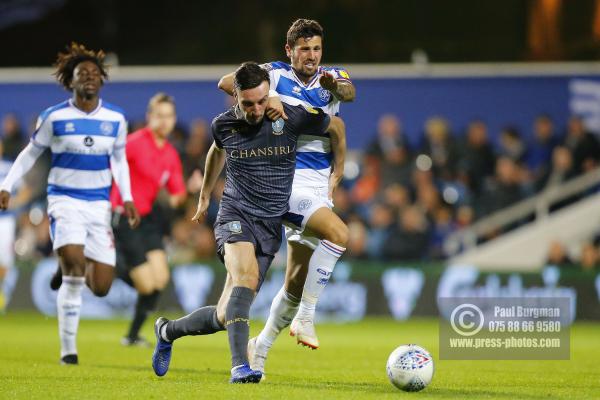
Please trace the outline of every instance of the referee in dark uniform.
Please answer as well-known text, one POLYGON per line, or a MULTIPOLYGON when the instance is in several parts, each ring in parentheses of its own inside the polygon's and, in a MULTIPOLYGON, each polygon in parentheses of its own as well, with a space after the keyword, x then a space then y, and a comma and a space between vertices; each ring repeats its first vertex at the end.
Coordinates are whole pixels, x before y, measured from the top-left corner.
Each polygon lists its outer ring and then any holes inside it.
POLYGON ((246 353, 249 333, 249 308, 282 241, 282 219, 288 210, 288 201, 294 176, 296 143, 299 134, 323 135, 329 132, 339 134, 345 127, 338 117, 330 117, 319 110, 284 104, 287 120, 270 121, 264 118, 269 92, 269 74, 257 64, 248 62, 241 65, 235 73, 234 84, 237 104, 214 120, 212 126, 214 141, 208 153, 203 184, 195 220, 201 220, 206 213, 211 192, 226 161, 226 183, 215 227, 215 234, 219 255, 227 270, 226 282, 218 305, 201 308, 182 318, 172 321, 160 317, 154 325, 158 343, 153 356, 153 367, 156 374, 162 376, 168 371, 173 341, 182 336, 210 334, 227 329, 232 358, 231 383, 259 383, 262 372, 250 369, 246 353))

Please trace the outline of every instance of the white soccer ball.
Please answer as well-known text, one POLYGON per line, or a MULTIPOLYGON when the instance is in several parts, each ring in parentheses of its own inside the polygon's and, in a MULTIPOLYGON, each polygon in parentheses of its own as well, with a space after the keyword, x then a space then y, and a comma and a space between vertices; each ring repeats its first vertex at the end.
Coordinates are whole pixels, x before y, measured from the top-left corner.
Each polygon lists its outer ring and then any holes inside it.
POLYGON ((417 345, 411 344, 399 346, 390 355, 387 362, 387 374, 389 379, 392 384, 403 391, 414 392, 422 390, 431 382, 434 371, 434 366, 433 359, 428 351, 417 345))

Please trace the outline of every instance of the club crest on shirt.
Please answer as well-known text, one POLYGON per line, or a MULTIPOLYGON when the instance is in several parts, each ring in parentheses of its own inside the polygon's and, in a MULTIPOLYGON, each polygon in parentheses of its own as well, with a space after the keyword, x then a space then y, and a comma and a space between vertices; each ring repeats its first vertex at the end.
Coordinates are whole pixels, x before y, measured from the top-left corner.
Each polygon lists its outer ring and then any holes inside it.
POLYGON ((112 135, 113 131, 113 126, 110 122, 106 121, 103 121, 100 125, 100 129, 102 134, 107 136, 112 135))
POLYGON ((300 201, 298 205, 298 211, 301 212, 305 211, 311 207, 312 203, 313 202, 309 199, 304 199, 300 201))
POLYGON ((230 231, 231 232, 235 234, 243 233, 242 232, 241 222, 239 221, 233 221, 228 223, 228 227, 230 231))
POLYGON ((281 118, 279 118, 279 119, 273 122, 272 123, 273 134, 276 135, 281 135, 283 132, 284 127, 285 123, 283 119, 281 118))
POLYGON ((90 136, 86 136, 83 142, 85 146, 90 147, 94 145, 94 141, 92 137, 90 136))
POLYGON ((292 88, 292 92, 296 95, 300 95, 301 93, 301 88, 299 86, 295 86, 292 88))
POLYGON ((325 102, 329 101, 330 97, 331 97, 331 93, 327 90, 320 88, 318 94, 320 99, 325 102))

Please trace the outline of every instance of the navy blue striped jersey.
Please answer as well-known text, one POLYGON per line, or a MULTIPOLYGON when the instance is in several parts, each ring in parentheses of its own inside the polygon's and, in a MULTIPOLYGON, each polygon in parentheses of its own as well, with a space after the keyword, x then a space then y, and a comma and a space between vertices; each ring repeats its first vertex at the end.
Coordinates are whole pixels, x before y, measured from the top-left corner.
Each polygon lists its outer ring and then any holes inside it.
POLYGON ((270 218, 282 217, 288 210, 288 203, 294 175, 298 137, 302 134, 306 135, 323 136, 329 125, 330 117, 321 110, 301 105, 295 106, 283 104, 288 120, 271 121, 265 117, 261 123, 254 125, 247 123, 238 107, 233 107, 213 120, 212 131, 216 146, 226 151, 226 182, 221 207, 234 207, 255 217, 270 218))

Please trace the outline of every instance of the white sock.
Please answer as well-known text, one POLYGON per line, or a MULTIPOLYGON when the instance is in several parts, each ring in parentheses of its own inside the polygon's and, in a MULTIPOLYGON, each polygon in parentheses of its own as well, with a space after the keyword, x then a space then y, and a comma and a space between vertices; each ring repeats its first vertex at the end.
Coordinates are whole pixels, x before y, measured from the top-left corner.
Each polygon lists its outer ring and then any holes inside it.
POLYGON ((328 282, 330 278, 336 263, 346 249, 342 247, 322 239, 310 258, 307 276, 299 309, 296 318, 307 321, 314 321, 315 310, 318 299, 328 282))
POLYGON ((299 307, 299 300, 285 291, 285 287, 282 287, 272 302, 269 316, 264 328, 260 333, 257 339, 257 345, 261 351, 267 352, 272 346, 275 340, 281 331, 290 324, 299 307))
POLYGON ((164 324, 163 324, 159 331, 159 336, 160 334, 161 339, 165 340, 163 341, 172 342, 167 338, 166 329, 168 324, 166 323, 164 324))
POLYGON ((57 301, 57 305, 59 329, 59 334, 61 345, 61 357, 71 354, 77 354, 76 341, 80 315, 80 311, 82 302, 82 291, 85 280, 85 277, 63 276, 62 284, 58 291, 57 301))

